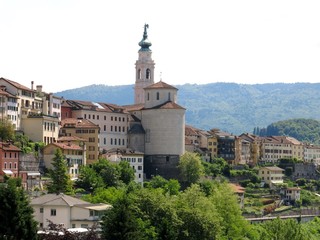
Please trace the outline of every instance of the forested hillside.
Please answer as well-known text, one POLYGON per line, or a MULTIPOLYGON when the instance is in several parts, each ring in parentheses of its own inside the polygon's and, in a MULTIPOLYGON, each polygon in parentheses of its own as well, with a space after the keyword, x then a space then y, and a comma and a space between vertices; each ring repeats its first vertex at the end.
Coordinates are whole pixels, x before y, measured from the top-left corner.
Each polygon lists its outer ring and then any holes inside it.
MULTIPOLYGON (((256 84, 252 85, 246 84, 224 83, 202 84, 204 85, 191 84, 177 85, 178 90, 178 103, 186 108, 186 123, 195 127, 207 130, 213 128, 217 128, 235 134, 240 134, 244 132, 252 132, 254 127, 258 127, 263 128, 274 122, 290 119, 307 118, 316 120, 320 119, 320 111, 318 111, 318 105, 320 101, 320 83, 313 84, 309 83, 304 83, 286 84, 282 83, 270 84, 256 84)), ((133 104, 134 85, 115 86, 99 85, 90 85, 90 86, 59 92, 55 95, 62 96, 66 99, 88 100, 98 102, 114 103, 120 105, 133 104)))
POLYGON ((254 129, 254 133, 261 136, 279 135, 286 136, 290 136, 304 142, 320 144, 320 122, 316 120, 310 119, 306 119, 300 118, 302 119, 292 119, 283 121, 279 121, 271 124, 266 127, 261 129, 257 128, 254 129))

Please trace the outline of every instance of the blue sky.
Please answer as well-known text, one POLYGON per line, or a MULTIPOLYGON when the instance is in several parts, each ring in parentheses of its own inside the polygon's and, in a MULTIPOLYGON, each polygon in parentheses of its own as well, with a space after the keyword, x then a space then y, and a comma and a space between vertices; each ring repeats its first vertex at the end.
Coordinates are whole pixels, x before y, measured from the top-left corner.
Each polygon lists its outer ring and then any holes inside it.
POLYGON ((148 23, 150 27, 148 31, 149 39, 152 43, 153 58, 156 64, 155 81, 159 80, 161 71, 163 81, 173 85, 188 83, 203 84, 217 82, 232 82, 248 84, 282 82, 290 83, 299 82, 320 82, 320 1, 271 0, 267 1, 250 0, 200 0, 196 1, 186 0, 164 0, 160 1, 148 0, 120 0, 114 1, 94 0, 0 0, 0 31, 1 35, 0 46, 0 76, 16 81, 30 87, 33 80, 36 85, 42 85, 45 92, 55 92, 95 84, 118 85, 134 84, 135 78, 135 62, 138 56, 138 43, 142 38, 144 24, 148 23))

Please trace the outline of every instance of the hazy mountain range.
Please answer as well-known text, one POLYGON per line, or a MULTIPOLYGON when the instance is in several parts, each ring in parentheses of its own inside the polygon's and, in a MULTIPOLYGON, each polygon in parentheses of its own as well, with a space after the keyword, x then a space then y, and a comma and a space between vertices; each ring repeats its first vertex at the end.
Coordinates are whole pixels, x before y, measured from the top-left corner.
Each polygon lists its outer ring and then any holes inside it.
MULTIPOLYGON (((208 130, 212 128, 217 128, 235 134, 240 134, 244 132, 253 132, 254 127, 265 127, 274 122, 284 120, 295 118, 308 118, 318 120, 320 119, 320 83, 301 83, 287 84, 283 83, 265 84, 257 84, 251 85, 247 84, 225 83, 211 83, 199 85, 195 84, 174 85, 179 89, 178 94, 178 104, 186 108, 186 124, 202 129, 208 130)), ((134 85, 111 86, 103 85, 91 85, 85 87, 62 91, 54 94, 72 100, 80 100, 110 103, 121 105, 133 104, 134 98, 134 85)))

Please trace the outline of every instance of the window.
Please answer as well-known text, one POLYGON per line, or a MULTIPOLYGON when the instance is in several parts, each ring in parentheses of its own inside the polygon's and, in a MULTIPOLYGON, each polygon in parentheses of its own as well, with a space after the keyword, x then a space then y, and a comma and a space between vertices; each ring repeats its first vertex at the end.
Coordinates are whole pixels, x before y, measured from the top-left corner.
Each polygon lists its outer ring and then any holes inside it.
POLYGON ((146 72, 146 79, 151 79, 151 73, 150 69, 147 69, 146 72))
POLYGON ((156 94, 156 100, 159 100, 160 99, 160 95, 158 91, 156 94))
POLYGON ((106 125, 104 125, 104 131, 106 131, 106 125))
POLYGON ((142 166, 138 166, 138 170, 142 170, 142 166))
POLYGON ((56 209, 51 209, 51 216, 56 216, 56 209))
POLYGON ((43 208, 40 208, 40 213, 43 213, 43 208))
POLYGON ((104 120, 106 120, 106 116, 104 116, 104 120))
POLYGON ((113 139, 111 137, 110 141, 110 144, 113 145, 113 139))
POLYGON ((150 96, 149 91, 147 94, 147 99, 149 102, 150 96))
POLYGON ((72 228, 76 228, 76 224, 72 224, 72 228))
POLYGON ((88 224, 81 224, 81 228, 88 228, 88 224))

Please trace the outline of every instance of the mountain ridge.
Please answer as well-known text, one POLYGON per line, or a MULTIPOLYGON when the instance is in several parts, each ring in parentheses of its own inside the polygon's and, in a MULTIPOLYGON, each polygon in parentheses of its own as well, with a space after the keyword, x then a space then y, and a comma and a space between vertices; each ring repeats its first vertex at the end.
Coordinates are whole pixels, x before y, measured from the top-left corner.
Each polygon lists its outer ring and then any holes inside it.
MULTIPOLYGON (((178 94, 178 104, 186 108, 186 124, 205 130, 216 128, 235 134, 240 134, 244 132, 252 132, 255 127, 265 127, 274 122, 295 118, 308 118, 317 120, 320 119, 320 113, 317 109, 320 102, 320 83, 274 83, 252 84, 243 84, 216 82, 218 83, 198 84, 193 84, 173 85, 179 89, 178 94)), ((100 84, 99 85, 93 84, 84 87, 66 90, 55 93, 55 95, 71 100, 78 100, 100 102, 111 103, 119 105, 129 105, 134 103, 134 85, 127 85, 111 86, 100 84)))

